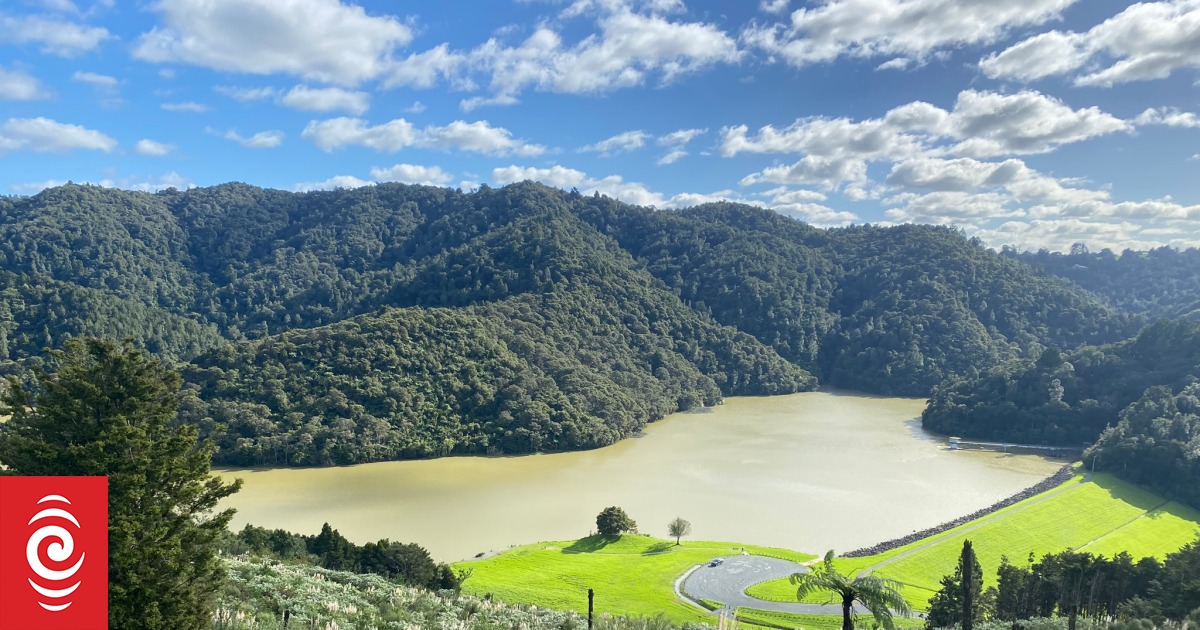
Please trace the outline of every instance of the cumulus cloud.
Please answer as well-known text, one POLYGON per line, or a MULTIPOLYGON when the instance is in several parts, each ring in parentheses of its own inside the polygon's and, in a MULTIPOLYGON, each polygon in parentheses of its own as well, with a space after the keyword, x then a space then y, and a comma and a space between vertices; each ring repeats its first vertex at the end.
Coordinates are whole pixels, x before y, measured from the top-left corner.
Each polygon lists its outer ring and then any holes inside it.
POLYGON ((712 23, 672 21, 662 6, 652 5, 641 13, 624 2, 575 3, 563 13, 564 19, 598 11, 597 32, 573 44, 564 42, 562 34, 545 23, 515 47, 493 38, 471 50, 452 50, 447 43, 410 55, 396 63, 384 85, 428 88, 443 80, 460 89, 477 90, 484 81, 492 96, 465 98, 461 107, 469 110, 483 105, 516 104, 518 95, 526 89, 572 94, 601 93, 644 84, 655 76, 662 85, 681 75, 716 64, 736 61, 740 54, 735 40, 712 23))
POLYGON ((547 185, 564 189, 575 188, 586 194, 599 193, 631 204, 664 208, 679 208, 721 200, 743 201, 735 192, 726 190, 709 193, 682 193, 669 197, 650 190, 642 183, 625 181, 622 177, 615 175, 595 179, 582 171, 556 165, 547 168, 512 166, 493 168, 492 181, 498 185, 529 180, 538 181, 547 185))
POLYGON ((1149 125, 1160 125, 1176 127, 1193 128, 1200 127, 1200 117, 1191 112, 1183 112, 1176 108, 1149 108, 1142 112, 1133 122, 1138 126, 1149 125))
POLYGON ((1132 129, 1128 123, 1094 107, 1075 110, 1059 100, 1037 92, 1025 91, 1011 95, 967 90, 960 94, 947 122, 947 135, 962 140, 953 150, 958 154, 976 157, 1045 153, 1060 146, 1119 131, 1127 131, 1132 129))
POLYGON ((655 141, 661 145, 671 147, 678 147, 686 145, 699 136, 707 133, 708 128, 688 128, 686 129, 681 129, 659 136, 655 141))
POLYGON ((188 102, 170 103, 164 103, 159 107, 166 111, 181 113, 205 113, 210 111, 210 107, 200 103, 189 101, 188 102))
POLYGON ((370 98, 366 92, 345 90, 341 88, 310 88, 304 85, 299 85, 294 87, 286 94, 281 97, 281 104, 298 110, 329 112, 327 111, 344 111, 356 115, 360 115, 366 112, 369 107, 370 98))
POLYGON ((306 192, 318 190, 353 189, 373 185, 376 183, 347 175, 339 175, 320 182, 304 182, 296 184, 290 188, 295 192, 306 192))
POLYGON ((606 156, 622 153, 643 147, 650 136, 647 132, 639 130, 627 131, 613 136, 599 142, 581 147, 579 150, 583 152, 596 152, 606 156))
POLYGON ((774 14, 781 14, 785 12, 789 6, 790 0, 760 0, 759 7, 761 11, 774 14))
POLYGON ((467 122, 459 120, 444 126, 433 125, 419 129, 403 118, 372 126, 363 119, 341 117, 322 121, 310 121, 301 135, 326 152, 347 146, 363 146, 381 151, 392 152, 408 147, 433 148, 448 150, 454 149, 492 155, 518 155, 527 156, 540 155, 546 151, 545 147, 514 138, 509 130, 501 127, 493 127, 486 121, 467 122))
POLYGON ((73 56, 96 49, 103 41, 112 37, 106 29, 69 22, 56 17, 49 17, 37 15, 10 16, 0 13, 0 42, 40 44, 42 52, 67 57, 73 56))
POLYGON ((6 70, 0 66, 0 100, 26 101, 46 98, 47 94, 38 80, 33 76, 17 70, 6 70))
POLYGON ((836 210, 822 204, 827 199, 826 195, 817 191, 782 186, 760 193, 767 200, 764 205, 780 213, 820 227, 835 227, 846 226, 856 221, 860 218, 853 212, 836 210))
POLYGON ((1051 31, 1028 38, 1000 52, 991 54, 980 61, 980 67, 988 77, 1025 81, 1074 73, 1075 85, 1105 87, 1135 81, 1167 78, 1175 71, 1186 68, 1200 68, 1200 3, 1195 0, 1169 0, 1161 2, 1139 2, 1083 33, 1051 31))
POLYGON ((1036 171, 1018 159, 988 162, 967 158, 948 159, 917 158, 895 164, 884 184, 893 194, 883 200, 886 218, 896 222, 916 222, 960 225, 994 245, 1018 244, 1022 247, 1060 249, 1080 240, 1102 247, 1117 245, 1116 234, 1124 234, 1128 239, 1118 249, 1141 243, 1166 244, 1153 233, 1199 234, 1200 205, 1187 206, 1168 199, 1115 201, 1110 190, 1088 188, 1073 180, 1055 178, 1036 171), (1003 226, 995 227, 996 221, 1009 219, 1003 226))
POLYGON ((72 80, 78 82, 87 84, 101 90, 111 90, 116 88, 119 82, 115 77, 89 72, 76 71, 72 76, 72 80))
POLYGON ((392 181, 409 184, 418 184, 432 186, 446 186, 454 177, 437 166, 429 166, 401 163, 387 168, 373 167, 370 172, 372 177, 380 181, 392 181))
POLYGON ((362 7, 333 0, 292 0, 285 2, 270 0, 160 0, 152 6, 163 22, 140 37, 133 53, 136 58, 152 62, 182 62, 218 70, 258 74, 284 73, 307 79, 343 85, 356 85, 379 76, 390 68, 394 49, 412 40, 412 28, 394 16, 370 16, 362 7))
POLYGON ((248 88, 220 85, 214 87, 215 91, 238 101, 247 102, 270 99, 278 96, 278 90, 272 87, 248 88))
POLYGON ((98 131, 84 128, 78 125, 61 123, 44 117, 35 118, 9 118, 0 128, 0 153, 19 151, 48 152, 62 152, 78 149, 97 150, 108 152, 117 146, 116 140, 98 131))
POLYGON ((752 24, 742 32, 742 41, 796 66, 832 61, 840 57, 868 58, 886 56, 921 62, 937 51, 960 46, 992 43, 999 40, 1018 28, 1039 25, 1060 18, 1063 11, 1078 0, 1028 0, 1021 2, 1004 2, 944 0, 829 0, 793 12, 788 21, 769 24, 752 24))
POLYGON ((656 161, 656 165, 669 165, 688 155, 687 151, 680 149, 676 149, 665 154, 656 161))
POLYGON ((169 154, 175 150, 174 145, 159 142, 148 139, 141 139, 135 146, 135 150, 138 154, 152 156, 164 156, 169 154))
MULTIPOLYGON (((114 188, 147 192, 156 192, 170 188, 190 188, 194 186, 192 180, 172 171, 160 176, 133 176, 117 179, 107 178, 96 181, 82 180, 78 183, 92 184, 108 188, 114 188)), ((13 191, 22 194, 34 194, 46 189, 61 186, 67 184, 68 180, 45 180, 47 181, 17 183, 10 186, 13 191)))
POLYGON ((723 128, 720 150, 727 157, 743 153, 797 153, 805 156, 791 165, 775 165, 743 178, 742 185, 764 183, 814 185, 833 190, 845 183, 865 184, 869 162, 892 162, 920 156, 952 154, 977 158, 1046 153, 1060 146, 1119 131, 1132 130, 1132 125, 1094 107, 1075 109, 1054 98, 1032 91, 1007 94, 969 90, 960 93, 952 110, 947 111, 927 103, 916 102, 897 107, 880 118, 857 121, 819 117, 804 118, 783 129, 767 125, 752 134, 746 125, 723 128))
POLYGON ((236 142, 247 148, 259 149, 274 148, 281 144, 286 136, 283 132, 275 130, 270 130, 258 132, 248 137, 244 137, 234 130, 230 130, 220 135, 225 138, 236 142))

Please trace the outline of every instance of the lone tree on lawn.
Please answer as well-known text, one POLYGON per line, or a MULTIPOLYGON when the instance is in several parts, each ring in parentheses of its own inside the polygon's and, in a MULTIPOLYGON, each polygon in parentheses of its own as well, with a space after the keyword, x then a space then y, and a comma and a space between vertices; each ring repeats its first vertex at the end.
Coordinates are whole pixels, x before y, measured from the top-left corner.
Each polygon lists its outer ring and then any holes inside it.
POLYGON ((803 601, 809 594, 824 591, 840 599, 843 610, 843 630, 853 630, 852 606, 857 602, 871 613, 878 624, 889 630, 894 630, 893 612, 907 616, 910 612, 909 606, 898 591, 902 586, 899 582, 869 575, 850 578, 838 572, 833 566, 834 551, 829 550, 821 564, 815 565, 808 573, 795 573, 790 578, 791 583, 797 586, 797 599, 803 601))
POLYGON ((691 523, 681 517, 677 517, 668 524, 669 535, 677 538, 676 546, 679 546, 681 537, 691 533, 691 523))
POLYGON ((10 376, 9 389, 0 399, 4 413, 12 413, 10 421, 0 425, 0 461, 9 468, 0 475, 109 476, 109 627, 115 629, 190 629, 211 627, 215 596, 220 592, 225 573, 217 555, 217 542, 233 514, 233 509, 212 512, 219 500, 239 490, 241 481, 227 484, 209 474, 213 445, 199 442, 194 426, 172 426, 179 403, 180 376, 132 345, 96 339, 71 339, 58 351, 51 352, 52 372, 35 369, 30 389, 10 376))
POLYGON ((624 532, 636 532, 637 527, 635 521, 628 516, 620 507, 610 506, 601 511, 596 519, 597 527, 599 534, 610 537, 618 536, 624 532))

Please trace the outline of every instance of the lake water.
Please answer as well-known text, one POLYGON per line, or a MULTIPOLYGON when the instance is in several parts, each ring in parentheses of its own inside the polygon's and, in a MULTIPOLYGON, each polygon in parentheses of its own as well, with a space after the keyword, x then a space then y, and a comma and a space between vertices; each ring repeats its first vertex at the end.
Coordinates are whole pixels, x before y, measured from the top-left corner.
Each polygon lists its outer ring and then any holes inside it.
POLYGON ((424 545, 438 561, 453 561, 519 544, 579 538, 594 530, 596 514, 609 505, 621 506, 638 522, 640 532, 666 538, 667 523, 678 515, 693 523, 692 540, 719 540, 778 546, 819 554, 828 549, 847 551, 930 527, 994 503, 1052 474, 1063 462, 1036 456, 946 449, 944 438, 925 433, 918 423, 924 400, 877 397, 837 392, 816 392, 774 397, 732 398, 709 413, 678 413, 649 426, 643 435, 600 450, 514 457, 463 457, 306 469, 218 470, 219 475, 244 478, 245 487, 225 503, 238 509, 232 528, 247 523, 314 535, 325 521, 359 544, 383 538, 424 545))

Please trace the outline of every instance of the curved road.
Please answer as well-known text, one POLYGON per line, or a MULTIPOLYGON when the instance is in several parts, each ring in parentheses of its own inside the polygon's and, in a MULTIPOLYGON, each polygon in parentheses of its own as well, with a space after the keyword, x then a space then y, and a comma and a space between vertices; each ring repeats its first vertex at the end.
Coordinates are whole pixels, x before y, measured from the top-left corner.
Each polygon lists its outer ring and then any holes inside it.
MULTIPOLYGON (((703 599, 719 602, 735 607, 744 607, 762 610, 807 614, 826 614, 841 615, 841 604, 818 604, 771 602, 750 597, 744 592, 748 587, 763 581, 785 577, 797 572, 807 572, 807 567, 796 562, 761 556, 726 556, 722 565, 715 567, 704 565, 691 572, 680 585, 681 594, 694 600, 703 599)), ((856 607, 855 613, 866 612, 856 607)))

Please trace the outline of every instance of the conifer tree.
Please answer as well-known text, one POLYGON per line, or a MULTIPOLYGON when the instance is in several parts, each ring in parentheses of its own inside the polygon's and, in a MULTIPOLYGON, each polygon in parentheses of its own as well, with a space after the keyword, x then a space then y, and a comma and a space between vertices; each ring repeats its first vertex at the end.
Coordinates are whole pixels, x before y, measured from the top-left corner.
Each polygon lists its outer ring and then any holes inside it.
POLYGON ((233 514, 233 510, 214 511, 219 500, 236 492, 242 482, 226 483, 209 474, 214 446, 198 441, 195 427, 173 425, 179 402, 180 376, 132 344, 88 338, 69 340, 60 351, 51 352, 51 371, 35 370, 29 388, 13 377, 2 399, 4 411, 13 417, 0 427, 0 462, 7 466, 6 474, 108 476, 109 496, 109 627, 115 629, 182 629, 210 627, 214 600, 225 576, 217 555, 217 542, 233 514))

